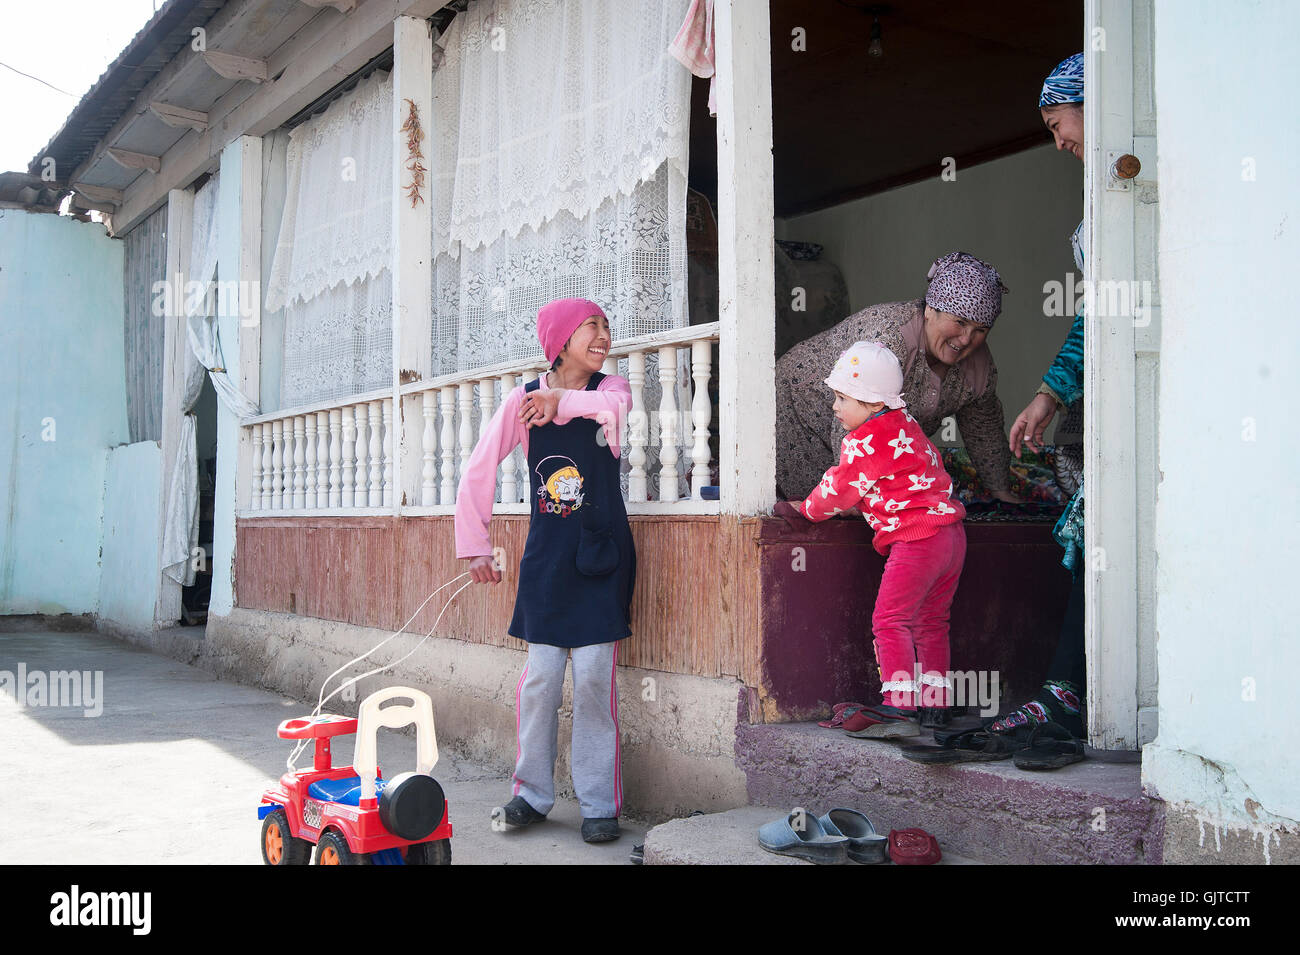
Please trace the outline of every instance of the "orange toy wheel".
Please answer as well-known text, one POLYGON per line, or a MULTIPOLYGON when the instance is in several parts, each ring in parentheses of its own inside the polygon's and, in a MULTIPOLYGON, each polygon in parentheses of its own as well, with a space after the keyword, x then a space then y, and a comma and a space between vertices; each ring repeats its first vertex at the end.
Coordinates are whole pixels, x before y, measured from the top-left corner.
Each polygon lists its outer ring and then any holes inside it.
POLYGON ((284 811, 277 809, 267 814, 263 822, 261 843, 264 862, 269 865, 277 866, 288 865, 305 865, 310 861, 311 847, 309 842, 292 837, 284 811))
POLYGON ((369 858, 366 854, 353 853, 341 833, 334 830, 330 830, 322 834, 317 845, 316 860, 316 865, 363 865, 369 863, 369 858))

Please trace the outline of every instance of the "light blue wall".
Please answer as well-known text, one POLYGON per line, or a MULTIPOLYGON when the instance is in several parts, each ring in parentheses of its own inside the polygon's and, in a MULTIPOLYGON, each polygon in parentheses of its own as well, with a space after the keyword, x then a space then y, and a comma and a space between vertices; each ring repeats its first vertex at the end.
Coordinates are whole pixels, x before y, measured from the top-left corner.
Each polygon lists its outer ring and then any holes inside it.
POLYGON ((112 449, 108 453, 105 485, 102 563, 99 597, 99 618, 133 630, 153 629, 159 582, 159 569, 161 449, 156 441, 145 441, 112 449))
POLYGON ((1300 5, 1284 0, 1230 5, 1204 0, 1156 0, 1154 21, 1160 205, 1159 265, 1163 308, 1159 407, 1160 475, 1157 507, 1159 736, 1144 754, 1144 781, 1168 801, 1197 805, 1208 817, 1260 830, 1278 817, 1300 821, 1300 703, 1294 680, 1300 669, 1300 632, 1294 598, 1300 552, 1300 453, 1296 422, 1300 352, 1294 279, 1300 256, 1300 132, 1295 102, 1300 76, 1294 41, 1300 34, 1300 5))
POLYGON ((46 214, 0 208, 0 613, 94 613, 99 604, 101 523, 107 449, 128 440, 124 378, 123 311, 123 243, 109 238, 102 225, 46 214), (46 418, 53 419, 53 441, 42 440, 46 418))

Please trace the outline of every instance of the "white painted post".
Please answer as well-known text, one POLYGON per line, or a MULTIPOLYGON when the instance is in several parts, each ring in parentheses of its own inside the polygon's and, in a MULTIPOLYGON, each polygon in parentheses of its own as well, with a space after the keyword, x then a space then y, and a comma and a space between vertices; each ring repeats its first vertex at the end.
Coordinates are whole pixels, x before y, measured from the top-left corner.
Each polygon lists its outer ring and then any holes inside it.
POLYGON ((718 103, 717 126, 719 199, 720 445, 721 511, 738 515, 769 513, 775 498, 774 271, 771 55, 769 3, 764 0, 717 0, 714 14, 718 103))
MULTIPOLYGON (((1138 748, 1138 521, 1136 422, 1136 342, 1133 316, 1102 313, 1105 302, 1092 295, 1085 300, 1084 381, 1086 523, 1085 528, 1085 652, 1087 663, 1088 726, 1090 743, 1100 749, 1132 750, 1138 748)), ((1134 152, 1134 20, 1136 5, 1130 0, 1084 0, 1085 33, 1105 36, 1104 51, 1085 43, 1086 96, 1084 101, 1085 157, 1085 289, 1103 289, 1117 281, 1132 288, 1135 248, 1133 187, 1111 189, 1108 155, 1134 152)))
MULTIPOLYGON (((179 445, 183 414, 181 405, 185 384, 186 361, 189 348, 184 321, 184 282, 189 263, 192 226, 193 193, 188 190, 172 189, 167 193, 166 278, 170 289, 164 318, 163 391, 161 433, 161 460, 160 493, 157 514, 157 544, 159 589, 154 612, 155 623, 161 626, 173 624, 181 617, 181 585, 161 571, 166 504, 169 499, 173 468, 179 445)), ((270 435, 266 432, 264 438, 268 455, 270 435)))
POLYGON ((354 480, 355 468, 355 442, 356 436, 355 423, 352 408, 344 407, 337 411, 341 418, 342 444, 342 453, 339 465, 341 469, 341 483, 340 504, 341 508, 353 508, 355 498, 354 480))
POLYGON ((647 498, 647 478, 645 467, 647 456, 644 449, 647 442, 647 417, 644 406, 645 354, 642 350, 628 354, 628 378, 631 391, 632 404, 628 419, 628 436, 630 472, 628 497, 630 502, 645 502, 647 498))
POLYGON ((377 399, 369 402, 369 507, 379 507, 383 505, 383 490, 382 441, 380 431, 382 420, 382 402, 377 399))
POLYGON ((709 484, 710 470, 709 426, 711 421, 712 407, 708 391, 711 369, 711 343, 706 341, 693 342, 691 348, 694 391, 692 403, 692 415, 694 444, 692 458, 691 497, 702 500, 702 488, 709 484))
MULTIPOLYGON (((392 286, 393 290, 393 406, 397 416, 385 429, 386 465, 383 504, 399 514, 402 498, 422 485, 423 450, 415 446, 421 425, 413 419, 407 427, 399 388, 405 382, 426 380, 431 373, 432 204, 432 172, 417 173, 410 168, 415 161, 431 170, 433 40, 430 24, 422 18, 398 15, 393 22, 393 200, 392 286), (425 158, 414 157, 409 146, 411 133, 402 129, 413 109, 424 138, 419 140, 418 148, 425 158), (388 473, 396 465, 396 494, 388 473), (416 175, 425 175, 423 186, 416 182, 416 175), (386 459, 395 453, 396 461, 391 465, 386 459), (420 198, 410 197, 413 185, 420 198), (389 427, 399 429, 391 437, 389 427)), ((415 401, 404 406, 414 412, 415 401)))
POLYGON ((316 413, 319 441, 317 459, 316 498, 315 507, 319 509, 327 509, 330 505, 330 413, 326 411, 320 411, 316 413))
POLYGON ((421 407, 424 424, 422 442, 421 505, 430 506, 437 503, 436 497, 437 485, 436 453, 437 433, 435 425, 436 413, 435 391, 430 389, 421 392, 421 407))
POLYGON ((457 390, 456 385, 448 385, 439 389, 439 399, 441 419, 441 490, 440 503, 446 505, 455 503, 456 485, 456 475, 454 415, 457 390))
POLYGON ((677 365, 675 345, 658 349, 658 376, 661 387, 659 412, 660 448, 659 461, 660 501, 673 502, 679 499, 679 474, 677 463, 679 454, 677 445, 678 429, 678 411, 676 398, 677 365))
MULTIPOLYGON (((515 503, 518 498, 514 454, 513 452, 501 462, 501 499, 503 503, 515 503)), ((503 406, 509 394, 515 389, 515 376, 511 374, 504 374, 500 376, 503 406)))

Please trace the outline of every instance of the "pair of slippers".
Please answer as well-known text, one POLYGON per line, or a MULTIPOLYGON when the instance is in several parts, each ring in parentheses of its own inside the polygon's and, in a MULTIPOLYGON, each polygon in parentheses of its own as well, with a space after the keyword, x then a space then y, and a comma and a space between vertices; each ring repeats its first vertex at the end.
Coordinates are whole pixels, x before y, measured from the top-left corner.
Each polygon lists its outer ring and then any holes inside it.
POLYGON ((984 729, 972 729, 948 732, 935 731, 936 746, 905 746, 901 752, 908 760, 926 764, 947 764, 1004 760, 1010 757, 1018 768, 1034 771, 1054 770, 1085 759, 1084 744, 1063 727, 1053 722, 1047 722, 1010 734, 992 733, 984 729))
POLYGON ((766 824, 758 830, 758 843, 765 851, 797 858, 818 864, 844 864, 847 860, 863 864, 885 863, 887 857, 897 864, 931 864, 941 859, 941 851, 934 837, 920 829, 894 830, 887 837, 880 835, 866 815, 854 809, 836 808, 819 817, 798 808, 784 818, 766 824))

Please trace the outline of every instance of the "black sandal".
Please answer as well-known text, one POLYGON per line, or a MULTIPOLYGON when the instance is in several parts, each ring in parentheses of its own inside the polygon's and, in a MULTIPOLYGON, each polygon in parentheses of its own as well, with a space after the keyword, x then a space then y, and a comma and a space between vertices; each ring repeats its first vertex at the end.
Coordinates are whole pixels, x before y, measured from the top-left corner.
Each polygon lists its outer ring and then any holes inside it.
POLYGON ((909 746, 901 748, 903 756, 912 761, 925 764, 947 764, 1003 760, 1011 757, 1026 745, 1024 740, 1001 734, 993 734, 981 729, 971 729, 947 737, 940 746, 909 746))
POLYGON ((1053 722, 1035 725, 1029 736, 1027 746, 1014 754, 1014 763, 1018 768, 1035 771, 1054 770, 1084 760, 1086 755, 1083 741, 1076 738, 1065 728, 1053 722))

